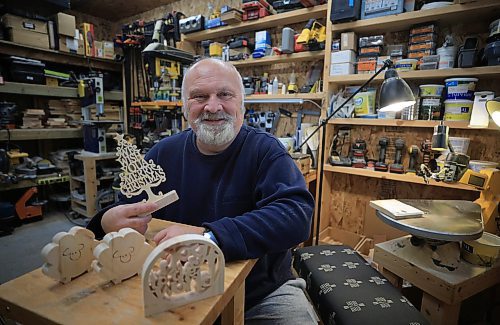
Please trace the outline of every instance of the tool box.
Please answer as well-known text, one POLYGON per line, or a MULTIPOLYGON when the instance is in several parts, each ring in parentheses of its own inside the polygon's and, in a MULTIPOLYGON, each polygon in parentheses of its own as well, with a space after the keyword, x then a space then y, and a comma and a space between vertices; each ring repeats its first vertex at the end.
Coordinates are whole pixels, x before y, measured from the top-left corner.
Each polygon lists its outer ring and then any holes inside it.
POLYGON ((1 22, 5 27, 9 36, 9 40, 16 43, 32 46, 40 48, 49 49, 49 39, 47 31, 47 24, 45 21, 17 16, 10 14, 6 14, 1 17, 1 22))
POLYGON ((13 56, 10 56, 7 60, 7 64, 9 68, 9 80, 16 82, 36 84, 45 84, 45 76, 44 72, 45 64, 40 61, 13 56))
POLYGON ((265 17, 274 13, 274 10, 269 3, 265 0, 254 1, 246 2, 242 3, 243 17, 242 15, 243 21, 252 20, 265 17))

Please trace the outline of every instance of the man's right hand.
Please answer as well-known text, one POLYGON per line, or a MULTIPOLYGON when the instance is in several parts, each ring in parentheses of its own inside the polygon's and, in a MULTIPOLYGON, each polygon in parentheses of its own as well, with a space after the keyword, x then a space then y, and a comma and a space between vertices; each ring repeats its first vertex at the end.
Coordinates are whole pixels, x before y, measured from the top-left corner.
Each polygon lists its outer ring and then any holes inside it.
POLYGON ((101 226, 105 233, 116 231, 127 227, 132 228, 143 234, 146 232, 149 222, 152 218, 151 213, 157 209, 157 204, 150 202, 138 202, 140 203, 125 204, 114 207, 105 212, 101 220, 101 226))

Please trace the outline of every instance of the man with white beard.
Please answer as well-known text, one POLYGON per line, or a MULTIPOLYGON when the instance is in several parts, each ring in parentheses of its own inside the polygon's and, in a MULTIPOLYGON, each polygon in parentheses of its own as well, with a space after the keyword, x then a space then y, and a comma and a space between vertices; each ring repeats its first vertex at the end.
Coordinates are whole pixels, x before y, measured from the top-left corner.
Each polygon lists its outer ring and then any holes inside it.
MULTIPOLYGON (((206 234, 221 248, 227 261, 259 258, 246 280, 245 324, 311 324, 315 322, 308 302, 302 290, 306 283, 301 279, 295 279, 291 272, 291 248, 309 237, 314 201, 307 189, 302 175, 285 149, 276 138, 269 134, 243 125, 244 109, 244 89, 241 77, 237 70, 229 63, 213 59, 204 59, 194 64, 185 74, 182 85, 183 112, 191 128, 161 141, 148 152, 145 159, 151 159, 165 171, 168 180, 154 190, 166 193, 175 189, 180 197, 178 201, 153 213, 154 217, 192 226, 171 226, 159 232, 154 239, 158 243, 176 236, 189 233, 206 234)), ((144 234, 151 217, 138 217, 154 210, 155 205, 151 203, 132 203, 142 200, 143 195, 127 201, 123 196, 119 203, 98 213, 88 225, 98 238, 109 232, 130 226, 144 234)))

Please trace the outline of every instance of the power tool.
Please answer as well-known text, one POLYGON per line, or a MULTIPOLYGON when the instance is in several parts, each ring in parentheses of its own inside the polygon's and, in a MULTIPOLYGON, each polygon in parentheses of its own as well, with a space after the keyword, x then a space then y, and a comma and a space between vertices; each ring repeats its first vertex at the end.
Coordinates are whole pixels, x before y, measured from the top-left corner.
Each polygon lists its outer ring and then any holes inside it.
POLYGON ((414 145, 413 145, 409 147, 408 150, 410 156, 409 165, 407 171, 407 173, 411 173, 416 174, 416 170, 418 165, 418 158, 419 150, 418 146, 414 145))
MULTIPOLYGON (((437 163, 433 156, 432 145, 432 144, 431 140, 425 139, 421 146, 421 150, 423 154, 423 164, 432 172, 437 172, 437 163)), ((421 174, 421 173, 420 169, 417 173, 421 174)))
POLYGON ((365 168, 366 166, 366 143, 364 140, 360 139, 356 139, 351 148, 351 153, 352 167, 359 168, 365 168))
POLYGON ((297 44, 302 44, 307 45, 310 51, 320 50, 325 49, 326 33, 326 27, 321 24, 315 19, 310 19, 298 37, 296 41, 297 44))
POLYGON ((379 139, 380 152, 379 150, 379 159, 375 164, 375 170, 380 171, 387 172, 388 168, 387 164, 385 163, 386 155, 386 150, 389 143, 389 140, 385 137, 383 137, 379 139))
POLYGON ((395 145, 396 151, 395 156, 394 163, 389 165, 389 171, 392 173, 397 173, 401 174, 404 173, 404 168, 402 164, 403 151, 405 144, 405 143, 404 139, 399 138, 395 140, 395 145))
POLYGON ((348 167, 352 165, 351 159, 349 157, 343 156, 342 155, 344 145, 346 141, 345 140, 348 134, 347 131, 343 133, 342 141, 339 150, 337 150, 339 141, 341 128, 337 132, 332 142, 331 153, 329 159, 329 163, 334 166, 346 166, 348 167))

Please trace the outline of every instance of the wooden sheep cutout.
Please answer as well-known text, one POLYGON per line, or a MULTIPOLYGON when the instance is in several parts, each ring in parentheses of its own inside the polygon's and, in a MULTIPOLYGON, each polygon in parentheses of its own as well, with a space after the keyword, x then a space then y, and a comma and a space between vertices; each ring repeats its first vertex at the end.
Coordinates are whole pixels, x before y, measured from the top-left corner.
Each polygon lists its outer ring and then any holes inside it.
POLYGON ((200 235, 188 234, 172 238, 158 245, 147 258, 144 264, 142 272, 142 280, 145 316, 147 317, 183 305, 224 293, 224 273, 225 261, 221 249, 211 241, 200 235))
POLYGON ((116 232, 111 232, 106 235, 101 242, 94 250, 94 257, 97 259, 92 262, 93 269, 107 280, 117 284, 141 272, 146 257, 150 254, 153 249, 145 240, 144 236, 138 232, 130 228, 124 228, 116 232))
POLYGON ((53 237, 52 242, 44 246, 41 252, 42 257, 46 263, 42 267, 42 272, 46 275, 55 279, 63 283, 69 283, 71 279, 80 275, 87 271, 92 271, 91 263, 94 258, 93 251, 98 243, 92 231, 76 226, 71 228, 69 232, 59 232, 53 237))
POLYGON ((154 202, 157 206, 156 210, 149 212, 151 213, 160 209, 178 200, 178 196, 175 189, 165 194, 160 191, 158 194, 153 193, 152 188, 157 186, 166 181, 166 176, 160 165, 155 164, 153 160, 145 161, 136 146, 125 140, 123 135, 117 134, 115 138, 118 144, 117 151, 117 161, 121 163, 121 168, 123 172, 119 175, 121 179, 120 186, 120 192, 128 198, 138 195, 145 190, 148 197, 147 202, 154 202))

